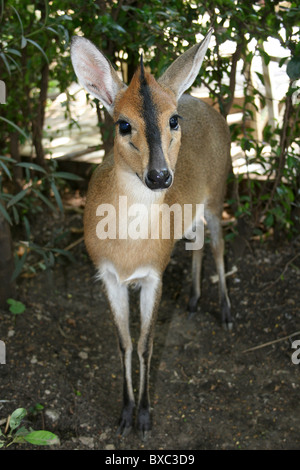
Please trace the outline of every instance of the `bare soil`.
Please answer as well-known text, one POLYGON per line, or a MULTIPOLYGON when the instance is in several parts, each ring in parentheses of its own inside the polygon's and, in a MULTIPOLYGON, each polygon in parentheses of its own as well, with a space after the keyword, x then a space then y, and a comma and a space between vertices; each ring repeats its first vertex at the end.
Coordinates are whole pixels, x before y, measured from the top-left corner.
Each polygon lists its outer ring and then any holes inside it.
MULTIPOLYGON (((184 241, 178 242, 164 277, 164 287, 155 336, 151 380, 153 435, 143 443, 134 429, 125 439, 116 435, 122 395, 122 378, 116 337, 108 305, 100 285, 94 278, 94 270, 82 242, 73 248, 76 263, 60 258, 54 268, 30 278, 19 278, 17 296, 26 306, 26 311, 15 318, 10 312, 1 310, 0 339, 6 343, 7 363, 0 366, 0 422, 20 406, 30 410, 38 403, 44 407, 41 412, 29 414, 27 424, 36 429, 48 429, 60 437, 60 449, 152 450, 245 449, 300 449, 300 434, 299 365, 292 363, 292 342, 300 338, 300 334, 290 336, 300 330, 300 261, 300 238, 287 243, 251 241, 245 244, 241 256, 237 256, 236 242, 226 242, 226 263, 228 272, 236 265, 237 271, 228 277, 228 285, 235 322, 233 332, 223 331, 220 322, 217 285, 210 278, 216 273, 209 246, 204 257, 202 295, 197 315, 189 319, 186 308, 190 289, 191 253, 184 250, 184 241), (278 339, 279 341, 252 351, 245 350, 278 339)), ((54 219, 46 214, 34 224, 41 235, 57 226, 81 228, 81 214, 67 213, 64 219, 54 219)), ((136 346, 139 332, 138 294, 133 292, 131 326, 133 339, 136 346)), ((136 389, 139 381, 138 358, 134 352, 133 378, 136 389)), ((70 243, 81 235, 71 230, 70 243)), ((8 449, 24 449, 25 445, 15 444, 8 449)))

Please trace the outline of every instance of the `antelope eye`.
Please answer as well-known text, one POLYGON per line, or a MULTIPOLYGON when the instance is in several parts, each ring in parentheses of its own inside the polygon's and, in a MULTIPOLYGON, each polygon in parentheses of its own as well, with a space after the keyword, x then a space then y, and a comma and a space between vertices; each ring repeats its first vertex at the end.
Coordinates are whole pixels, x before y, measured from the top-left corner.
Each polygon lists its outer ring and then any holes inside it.
POLYGON ((170 128, 173 130, 177 130, 179 126, 178 121, 178 117, 180 116, 175 115, 170 118, 169 125, 170 123, 170 128))
POLYGON ((126 121, 121 120, 120 122, 119 120, 119 128, 121 135, 127 135, 131 133, 131 125, 126 121))

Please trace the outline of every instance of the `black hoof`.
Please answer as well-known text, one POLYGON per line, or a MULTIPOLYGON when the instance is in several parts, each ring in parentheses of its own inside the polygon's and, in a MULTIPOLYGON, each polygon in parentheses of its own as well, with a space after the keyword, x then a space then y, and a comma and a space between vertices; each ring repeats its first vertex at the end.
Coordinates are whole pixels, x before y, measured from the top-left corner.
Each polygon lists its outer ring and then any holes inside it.
POLYGON ((131 404, 123 408, 120 420, 118 429, 117 430, 117 435, 122 437, 126 437, 130 432, 132 428, 133 420, 133 415, 134 405, 131 404))
POLYGON ((222 324, 223 328, 229 331, 231 331, 233 327, 233 320, 231 314, 231 309, 230 304, 228 300, 224 295, 221 300, 221 312, 222 324))
POLYGON ((148 431, 144 430, 140 430, 138 431, 140 440, 145 443, 146 442, 150 439, 151 435, 151 430, 148 431))
POLYGON ((224 321, 226 322, 222 322, 222 326, 224 330, 228 331, 232 331, 233 327, 233 321, 224 321))
POLYGON ((193 318, 196 313, 197 313, 197 309, 199 297, 197 296, 191 296, 189 300, 188 307, 188 317, 189 319, 193 318))
POLYGON ((132 429, 132 425, 128 425, 127 423, 121 422, 117 430, 116 435, 124 438, 125 437, 129 435, 132 429))
POLYGON ((196 315, 197 312, 195 311, 189 311, 188 314, 188 320, 192 320, 196 315))
POLYGON ((139 434, 140 437, 144 442, 150 437, 151 433, 151 422, 149 409, 141 408, 138 413, 137 422, 137 427, 139 434))

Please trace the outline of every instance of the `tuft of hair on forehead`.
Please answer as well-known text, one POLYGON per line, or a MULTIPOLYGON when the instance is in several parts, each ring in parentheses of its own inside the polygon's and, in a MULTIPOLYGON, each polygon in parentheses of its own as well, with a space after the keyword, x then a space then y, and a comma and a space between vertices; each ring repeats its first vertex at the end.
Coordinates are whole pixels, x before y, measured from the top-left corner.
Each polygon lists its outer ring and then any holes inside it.
POLYGON ((145 80, 145 73, 143 59, 143 53, 141 53, 140 64, 140 78, 141 82, 145 80))
POLYGON ((139 86, 140 90, 144 87, 148 87, 152 85, 157 85, 155 78, 151 73, 146 70, 144 65, 143 54, 141 54, 140 61, 140 66, 138 70, 137 71, 139 78, 139 86))
POLYGON ((118 119, 117 114, 121 113, 126 116, 137 114, 145 120, 146 116, 148 122, 157 122, 158 120, 159 109, 170 99, 176 105, 174 98, 173 93, 159 83, 147 68, 144 63, 144 58, 142 53, 139 58, 139 64, 127 88, 124 93, 120 95, 117 105, 116 121, 118 119))

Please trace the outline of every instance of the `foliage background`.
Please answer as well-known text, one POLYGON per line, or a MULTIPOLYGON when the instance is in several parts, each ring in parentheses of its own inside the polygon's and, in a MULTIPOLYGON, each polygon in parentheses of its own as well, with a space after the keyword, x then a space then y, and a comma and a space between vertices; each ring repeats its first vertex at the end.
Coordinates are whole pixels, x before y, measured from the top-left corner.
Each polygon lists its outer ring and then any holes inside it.
MULTIPOLYGON (((2 289, 0 296, 4 300, 12 287, 11 274, 15 280, 27 265, 29 252, 40 258, 39 267, 43 269, 53 265, 58 254, 71 256, 67 249, 58 248, 55 237, 39 247, 31 232, 31 223, 35 216, 45 208, 63 213, 63 194, 67 182, 78 180, 78 176, 59 171, 56 161, 46 157, 43 143, 45 114, 52 98, 65 91, 76 79, 71 65, 69 49, 71 35, 84 35, 94 42, 122 72, 124 80, 129 81, 139 61, 139 52, 143 51, 145 60, 155 74, 159 75, 170 62, 206 33, 210 27, 214 27, 214 45, 209 50, 198 81, 205 84, 213 101, 226 118, 234 105, 237 65, 241 60, 244 79, 244 98, 239 110, 242 114, 241 122, 231 126, 232 140, 242 148, 248 167, 253 161, 261 166, 263 178, 255 178, 255 174, 240 175, 233 180, 227 202, 235 218, 227 238, 235 236, 243 220, 250 228, 250 234, 265 238, 276 233, 286 237, 295 236, 299 229, 299 196, 300 186, 299 141, 299 107, 300 50, 299 39, 300 7, 298 2, 264 1, 252 2, 229 0, 202 1, 190 0, 153 0, 149 3, 132 0, 114 1, 96 0, 53 0, 49 2, 34 0, 0 0, 0 78, 6 85, 6 104, 0 104, 0 282, 2 289), (276 123, 267 122, 259 141, 251 124, 260 105, 266 105, 266 95, 253 86, 250 70, 254 57, 261 55, 267 67, 271 59, 264 48, 264 43, 269 37, 277 39, 287 54, 278 65, 287 67, 289 86, 282 103, 282 118, 276 123), (19 147, 27 140, 31 140, 35 153, 30 160, 22 158, 19 147), (221 54, 221 47, 228 40, 236 45, 232 54, 221 54)), ((92 100, 96 107, 101 138, 99 142, 106 150, 111 147, 113 140, 112 124, 101 104, 92 100)), ((71 95, 67 93, 67 100, 63 103, 65 115, 72 126, 76 125, 70 110, 71 95)), ((264 86, 265 76, 256 74, 264 86)))

